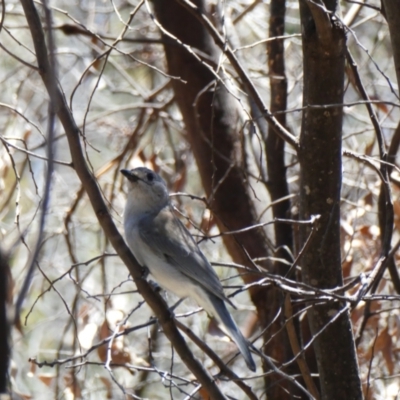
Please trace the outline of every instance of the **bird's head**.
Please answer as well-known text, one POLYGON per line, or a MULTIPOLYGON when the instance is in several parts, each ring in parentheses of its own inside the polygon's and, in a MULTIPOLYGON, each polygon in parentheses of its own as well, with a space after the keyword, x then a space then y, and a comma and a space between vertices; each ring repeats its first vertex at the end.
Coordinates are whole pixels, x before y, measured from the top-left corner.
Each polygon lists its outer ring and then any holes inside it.
POLYGON ((160 176, 150 169, 143 167, 139 167, 131 170, 123 169, 120 172, 127 178, 128 184, 128 191, 127 206, 130 212, 138 215, 139 213, 148 214, 159 210, 169 203, 169 198, 167 186, 164 180, 160 176))

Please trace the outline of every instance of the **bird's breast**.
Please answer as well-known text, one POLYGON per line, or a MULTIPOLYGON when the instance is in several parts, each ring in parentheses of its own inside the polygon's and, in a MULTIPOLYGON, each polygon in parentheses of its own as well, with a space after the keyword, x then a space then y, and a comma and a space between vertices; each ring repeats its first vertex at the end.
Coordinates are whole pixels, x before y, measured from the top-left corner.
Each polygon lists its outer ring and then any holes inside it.
POLYGON ((165 289, 172 292, 180 297, 191 297, 195 283, 190 278, 183 274, 174 266, 168 262, 166 257, 161 253, 153 251, 143 240, 140 235, 139 230, 136 224, 125 221, 125 235, 130 249, 141 266, 147 267, 149 271, 158 284, 165 289))

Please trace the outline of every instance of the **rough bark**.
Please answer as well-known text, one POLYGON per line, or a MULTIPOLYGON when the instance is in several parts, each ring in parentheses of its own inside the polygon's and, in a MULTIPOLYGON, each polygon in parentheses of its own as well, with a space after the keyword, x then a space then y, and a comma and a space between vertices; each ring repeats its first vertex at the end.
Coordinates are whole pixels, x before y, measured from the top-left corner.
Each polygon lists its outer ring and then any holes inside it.
MULTIPOLYGON (((309 107, 304 111, 301 130, 299 157, 301 170, 300 207, 300 219, 307 219, 314 215, 321 215, 317 226, 319 233, 313 241, 302 259, 302 278, 305 283, 318 288, 334 288, 342 285, 339 224, 340 220, 341 156, 342 107, 322 109, 309 107)), ((345 51, 346 38, 343 27, 316 3, 300 0, 300 7, 303 38, 303 53, 304 83, 303 100, 304 106, 343 103, 345 51)), ((321 389, 321 398, 326 399, 362 399, 362 394, 353 335, 348 311, 344 309, 345 305, 338 302, 332 302, 313 306, 308 315, 318 366, 321 389)), ((335 1, 326 1, 325 6, 333 12, 337 5, 335 1)), ((304 243, 309 230, 302 228, 302 243, 304 243)))

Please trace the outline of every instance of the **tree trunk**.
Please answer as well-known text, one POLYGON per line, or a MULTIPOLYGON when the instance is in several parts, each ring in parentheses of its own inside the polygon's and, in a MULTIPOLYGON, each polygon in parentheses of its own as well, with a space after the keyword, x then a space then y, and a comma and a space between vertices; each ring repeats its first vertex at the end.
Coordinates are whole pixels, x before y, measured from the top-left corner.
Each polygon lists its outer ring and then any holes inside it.
MULTIPOLYGON (((321 215, 317 225, 318 233, 301 260, 302 278, 305 283, 318 288, 331 289, 342 285, 340 242, 340 198, 342 165, 341 160, 341 141, 343 108, 341 106, 330 108, 306 108, 303 113, 300 142, 299 158, 301 167, 300 200, 300 219, 308 219, 313 215, 321 215)), ((300 7, 303 38, 304 70, 304 82, 303 103, 305 107, 314 105, 341 104, 343 100, 345 50, 346 42, 344 29, 339 22, 315 3, 301 0, 300 7)), ((332 302, 320 305, 314 305, 308 313, 317 361, 321 388, 321 398, 326 399, 362 399, 362 394, 353 335, 348 309, 344 309, 345 305, 338 302, 332 302)), ((337 5, 335 1, 326 1, 325 6, 333 12, 337 5)), ((302 244, 306 241, 310 229, 302 228, 302 244)))

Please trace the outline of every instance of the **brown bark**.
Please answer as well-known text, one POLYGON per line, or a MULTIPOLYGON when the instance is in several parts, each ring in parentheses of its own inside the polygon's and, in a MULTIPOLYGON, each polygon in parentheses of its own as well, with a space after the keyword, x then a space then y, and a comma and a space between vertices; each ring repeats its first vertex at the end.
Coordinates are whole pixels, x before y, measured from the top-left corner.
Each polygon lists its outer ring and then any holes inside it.
MULTIPOLYGON (((280 200, 288 196, 289 192, 286 175, 285 156, 285 141, 275 133, 272 127, 268 125, 268 130, 265 142, 267 165, 267 187, 271 198, 273 217, 282 219, 290 217, 290 200, 280 200)), ((286 110, 287 106, 287 81, 285 73, 284 40, 274 40, 267 43, 268 66, 270 81, 270 113, 286 110)), ((269 349, 265 349, 271 357, 281 363, 286 362, 294 356, 284 326, 286 322, 283 313, 269 329, 268 334, 274 338, 269 340, 269 349), (277 334, 280 330, 283 334, 277 334)), ((293 249, 292 236, 292 226, 288 224, 274 224, 276 253, 275 257, 291 261, 290 253, 293 249)), ((284 35, 284 30, 286 6, 285 1, 277 0, 271 0, 269 9, 270 13, 269 24, 269 38, 284 35)), ((305 394, 299 391, 293 392, 294 388, 289 387, 288 382, 282 382, 280 386, 272 383, 277 380, 276 374, 266 375, 266 389, 267 397, 273 399, 292 399, 294 394, 299 398, 304 398, 305 394)), ((269 308, 270 312, 270 320, 273 320, 275 312, 283 304, 283 294, 278 288, 271 288, 270 298, 274 301, 273 306, 269 308)), ((273 272, 284 277, 288 271, 288 265, 278 261, 274 263, 273 272)), ((300 373, 296 364, 291 364, 287 372, 292 375, 300 373)), ((276 115, 277 120, 284 126, 286 125, 286 113, 276 115)))
MULTIPOLYGON (((266 142, 268 181, 268 187, 272 202, 276 201, 288 196, 289 192, 286 177, 286 169, 284 155, 284 141, 269 127, 266 142)), ((285 75, 284 40, 274 40, 269 42, 267 46, 271 96, 270 105, 271 114, 277 111, 284 111, 287 107, 287 80, 285 75)), ((271 0, 270 7, 269 38, 284 35, 284 22, 286 7, 284 1, 278 0, 271 0)), ((278 250, 276 256, 288 259, 288 253, 281 246, 286 246, 292 251, 292 227, 288 224, 275 224, 275 243, 278 250)), ((288 218, 290 211, 290 200, 285 200, 273 205, 273 215, 277 218, 288 218)), ((286 124, 286 114, 279 114, 275 117, 284 127, 286 124)), ((285 273, 284 268, 281 264, 281 274, 285 273)))
MULTIPOLYGON (((319 232, 302 259, 302 278, 305 283, 318 288, 329 288, 340 287, 342 283, 339 222, 340 218, 341 154, 342 107, 323 109, 310 107, 305 110, 303 114, 299 156, 301 171, 301 184, 300 219, 307 219, 314 215, 321 215, 317 227, 319 232)), ((304 106, 343 103, 345 49, 345 33, 343 27, 315 3, 302 0, 300 4, 301 20, 303 36, 304 72, 304 85, 303 100, 304 106)), ((362 395, 353 335, 348 311, 338 302, 331 302, 321 305, 314 305, 308 313, 317 361, 321 388, 321 398, 326 399, 361 399, 362 395)), ((332 11, 336 8, 336 1, 325 1, 325 6, 332 11)), ((304 244, 308 234, 307 228, 302 228, 302 240, 304 244)))

